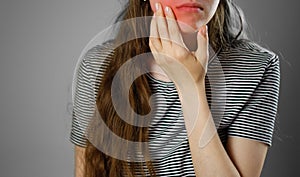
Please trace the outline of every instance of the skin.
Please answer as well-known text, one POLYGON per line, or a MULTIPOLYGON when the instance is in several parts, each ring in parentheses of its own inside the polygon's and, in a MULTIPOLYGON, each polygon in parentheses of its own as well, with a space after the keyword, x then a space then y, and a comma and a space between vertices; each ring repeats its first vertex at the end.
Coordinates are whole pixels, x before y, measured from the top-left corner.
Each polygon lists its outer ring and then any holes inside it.
MULTIPOLYGON (((193 14, 185 12, 180 12, 176 9, 176 5, 180 2, 195 2, 192 0, 150 0, 151 6, 155 14, 151 24, 151 35, 149 44, 154 57, 149 64, 152 69, 160 73, 156 78, 166 81, 173 81, 176 85, 182 106, 186 126, 189 137, 189 143, 195 172, 197 177, 233 177, 237 176, 250 177, 258 177, 261 173, 268 148, 266 144, 248 139, 235 137, 228 137, 228 141, 226 147, 223 146, 217 133, 214 125, 210 125, 213 123, 205 92, 205 86, 204 77, 207 71, 208 49, 209 42, 206 25, 214 14, 219 2, 218 0, 205 0, 201 1, 204 8, 199 14, 193 14), (210 134, 209 141, 207 141, 203 147, 199 147, 199 142, 204 135, 210 134), (155 3, 161 3, 156 10, 155 3), (166 7, 170 8, 166 11, 166 7)), ((75 146, 75 177, 83 177, 84 161, 85 148, 75 146)))
POLYGON ((84 173, 85 159, 85 154, 86 148, 85 148, 75 145, 74 153, 75 165, 75 172, 74 170, 75 177, 84 177, 84 173))
POLYGON ((189 33, 198 31, 200 27, 208 23, 208 22, 213 16, 218 6, 219 0, 204 0, 200 1, 184 0, 150 0, 150 4, 153 11, 157 11, 154 9, 156 9, 155 5, 156 3, 160 3, 161 4, 163 9, 168 6, 169 7, 173 10, 176 19, 179 23, 180 28, 182 32, 189 33), (202 9, 200 11, 200 9, 195 12, 187 12, 184 10, 178 7, 185 3, 189 3, 191 2, 197 2, 201 5, 202 9))
MULTIPOLYGON (((155 62, 162 70, 175 84, 178 91, 183 111, 186 127, 189 137, 189 143, 196 176, 215 177, 219 176, 226 177, 236 177, 234 176, 253 177, 260 176, 268 148, 266 144, 248 139, 235 137, 228 137, 228 141, 226 147, 223 146, 217 133, 211 116, 205 92, 205 78, 208 56, 208 48, 209 42, 207 30, 205 26, 200 27, 196 39, 197 47, 195 52, 189 50, 184 41, 184 35, 182 35, 182 30, 176 21, 176 14, 171 7, 167 8, 159 4, 151 23, 151 35, 149 44, 154 57, 155 62), (199 142, 204 135, 209 135, 209 138, 203 147, 199 147, 199 142)), ((197 23, 195 20, 194 24, 188 24, 193 26, 197 23)), ((203 18, 198 21, 205 21, 203 18)))

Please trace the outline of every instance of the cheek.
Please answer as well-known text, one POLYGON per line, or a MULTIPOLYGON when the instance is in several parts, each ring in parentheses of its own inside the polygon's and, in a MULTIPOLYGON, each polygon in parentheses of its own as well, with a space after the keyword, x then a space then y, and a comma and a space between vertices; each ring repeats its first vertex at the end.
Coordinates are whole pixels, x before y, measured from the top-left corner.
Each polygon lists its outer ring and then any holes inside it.
POLYGON ((188 29, 187 32, 190 31, 197 30, 203 25, 208 23, 215 12, 216 9, 219 3, 219 0, 203 0, 202 2, 206 10, 203 11, 199 13, 190 13, 179 11, 175 7, 183 1, 181 0, 150 0, 150 4, 153 11, 153 12, 157 11, 155 9, 155 3, 160 3, 163 7, 164 9, 167 5, 173 9, 175 16, 178 21, 182 22, 183 23, 178 25, 183 29, 188 29), (193 30, 188 30, 191 29, 193 30))
POLYGON ((210 20, 216 12, 217 9, 219 5, 220 0, 214 0, 210 1, 210 8, 208 12, 207 11, 208 17, 210 20))
POLYGON ((176 19, 182 22, 189 22, 184 18, 188 15, 186 14, 182 14, 177 12, 176 7, 176 1, 178 6, 178 1, 172 0, 150 0, 150 4, 153 12, 155 12, 156 11, 155 6, 156 3, 160 3, 162 5, 163 9, 167 6, 172 8, 176 19))

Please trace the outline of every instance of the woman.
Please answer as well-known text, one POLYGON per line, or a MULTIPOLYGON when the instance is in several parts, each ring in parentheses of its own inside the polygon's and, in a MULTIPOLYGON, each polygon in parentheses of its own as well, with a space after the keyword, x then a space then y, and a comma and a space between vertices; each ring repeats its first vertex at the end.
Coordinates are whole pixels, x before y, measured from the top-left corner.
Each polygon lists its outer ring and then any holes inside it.
POLYGON ((88 51, 81 63, 77 75, 71 141, 75 144, 76 166, 76 176, 180 176, 260 176, 268 148, 271 144, 277 108, 279 89, 279 59, 275 54, 246 39, 243 29, 243 20, 237 7, 231 0, 130 0, 119 18, 123 20, 138 18, 144 19, 143 24, 135 20, 121 25, 115 39, 88 51), (120 143, 113 140, 114 134, 126 142, 120 143), (88 103, 90 99, 96 103, 96 110, 88 103), (210 47, 217 53, 211 56, 210 47), (131 60, 137 56, 142 56, 140 60, 131 60), (131 75, 135 73, 142 73, 137 77, 131 75), (132 142, 138 142, 138 146, 132 146, 132 142), (147 16, 153 16, 149 21, 147 16), (136 37, 131 40, 130 35, 136 37), (155 93, 155 98, 151 97, 155 93))

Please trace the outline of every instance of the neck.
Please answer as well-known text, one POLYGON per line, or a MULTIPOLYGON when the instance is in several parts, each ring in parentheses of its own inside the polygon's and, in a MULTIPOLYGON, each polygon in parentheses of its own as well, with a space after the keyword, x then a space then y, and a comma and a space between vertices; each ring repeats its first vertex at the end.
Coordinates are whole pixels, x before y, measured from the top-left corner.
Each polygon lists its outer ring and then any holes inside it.
POLYGON ((196 51, 197 47, 197 32, 193 33, 186 33, 182 32, 181 35, 182 33, 182 37, 185 44, 187 48, 191 51, 196 51))

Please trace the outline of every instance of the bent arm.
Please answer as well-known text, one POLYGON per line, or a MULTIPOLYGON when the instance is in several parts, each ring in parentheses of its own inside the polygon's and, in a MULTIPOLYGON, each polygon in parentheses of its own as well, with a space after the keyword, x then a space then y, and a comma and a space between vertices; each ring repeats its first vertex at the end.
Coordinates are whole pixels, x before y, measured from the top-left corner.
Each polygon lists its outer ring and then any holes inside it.
MULTIPOLYGON (((212 119, 206 97, 204 84, 199 88, 198 94, 200 103, 199 106, 199 113, 193 129, 187 129, 189 136, 189 141, 192 158, 196 176, 201 177, 203 176, 208 177, 237 177, 241 176, 246 177, 259 177, 264 163, 268 147, 266 144, 248 139, 233 137, 229 137, 226 148, 223 145, 218 135, 215 127, 213 121, 208 119, 212 119), (201 142, 201 138, 206 138, 205 146, 199 146, 199 142, 201 142), (201 131, 204 130, 210 133, 211 135, 201 131), (212 138, 207 139, 208 135, 212 138), (213 124, 209 126, 207 123, 213 124)), ((182 103, 183 112, 186 120, 188 119, 189 113, 195 108, 188 103, 191 101, 184 99, 189 97, 188 94, 193 93, 186 90, 181 90, 180 95, 182 103)))

